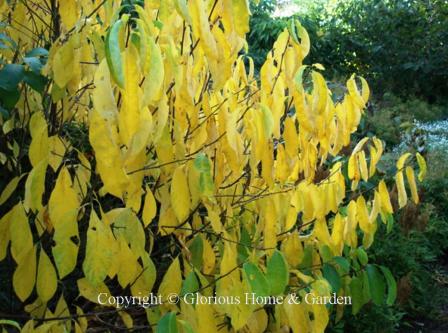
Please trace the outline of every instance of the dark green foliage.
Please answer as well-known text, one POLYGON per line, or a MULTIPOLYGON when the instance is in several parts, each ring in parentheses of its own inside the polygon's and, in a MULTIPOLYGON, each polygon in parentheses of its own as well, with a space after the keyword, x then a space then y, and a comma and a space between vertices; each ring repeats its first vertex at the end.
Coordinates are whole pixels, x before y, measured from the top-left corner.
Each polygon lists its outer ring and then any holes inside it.
POLYGON ((287 21, 282 19, 275 19, 271 17, 274 10, 276 1, 268 0, 261 0, 257 5, 251 0, 251 11, 252 15, 250 19, 250 31, 247 36, 247 40, 249 45, 249 55, 253 58, 256 68, 259 69, 266 58, 266 54, 270 51, 278 35, 283 31, 287 24, 287 21))
MULTIPOLYGON (((321 63, 329 70, 330 77, 344 79, 355 72, 365 77, 371 86, 374 94, 381 95, 387 91, 403 96, 414 95, 421 96, 431 102, 438 100, 448 94, 448 49, 446 45, 448 38, 448 2, 441 0, 394 0, 367 0, 363 1, 353 0, 340 0, 327 5, 321 2, 309 7, 305 14, 297 14, 299 19, 310 35, 312 48, 306 63, 321 63)), ((255 64, 260 65, 259 60, 270 48, 279 32, 286 26, 287 18, 275 19, 271 17, 275 0, 261 0, 258 6, 253 5, 253 16, 251 20, 251 32, 248 39, 250 53, 255 59, 255 64)))
POLYGON ((448 39, 448 2, 440 0, 425 1, 427 0, 397 1, 372 0, 360 1, 353 0, 349 1, 339 1, 332 12, 326 12, 322 26, 323 33, 322 52, 318 55, 323 55, 322 62, 332 64, 331 68, 337 68, 342 75, 346 75, 355 71, 365 76, 373 85, 374 90, 380 93, 387 90, 397 93, 414 93, 432 99, 447 93, 448 63, 448 52, 445 44, 448 39))

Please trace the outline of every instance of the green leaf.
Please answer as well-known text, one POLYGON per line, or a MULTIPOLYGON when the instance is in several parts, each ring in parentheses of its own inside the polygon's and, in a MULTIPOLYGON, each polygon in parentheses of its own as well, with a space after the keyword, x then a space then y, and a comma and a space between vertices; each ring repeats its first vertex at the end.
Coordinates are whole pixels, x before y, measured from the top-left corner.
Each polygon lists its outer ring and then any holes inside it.
POLYGON ((45 49, 40 47, 36 47, 38 48, 35 48, 25 54, 25 57, 47 57, 48 55, 48 50, 45 49))
POLYGON ((24 76, 24 68, 22 65, 14 64, 6 64, 0 71, 0 88, 1 88, 7 91, 14 91, 22 80, 24 76))
POLYGON ((3 319, 0 319, 0 325, 7 325, 12 326, 16 328, 20 331, 21 329, 20 325, 16 321, 3 319))
POLYGON ((338 292, 341 286, 340 276, 339 275, 337 271, 331 264, 325 263, 322 270, 323 272, 323 277, 329 282, 332 287, 332 291, 336 293, 338 292))
POLYGON ((185 279, 182 284, 180 295, 183 296, 188 293, 192 293, 198 290, 199 288, 199 283, 195 273, 194 272, 190 272, 185 279))
POLYGON ((367 265, 366 270, 368 276, 369 282, 369 287, 372 299, 375 304, 379 305, 383 304, 383 302, 385 294, 385 285, 383 277, 378 270, 375 265, 367 265))
POLYGON ((123 66, 123 62, 121 52, 119 38, 121 29, 125 26, 122 20, 117 20, 109 31, 106 37, 106 41, 105 45, 106 51, 106 59, 111 73, 113 78, 117 84, 120 88, 124 89, 125 79, 123 66))
POLYGON ((268 283, 270 287, 270 295, 282 295, 289 281, 289 277, 288 266, 286 261, 283 255, 279 250, 275 250, 271 257, 268 261, 267 266, 267 272, 266 276, 268 283))
POLYGON ((24 81, 27 84, 33 89, 37 92, 42 93, 44 90, 47 83, 47 79, 43 76, 34 72, 27 71, 25 74, 24 81))
POLYGON ((39 74, 43 66, 43 65, 39 59, 40 58, 34 57, 25 57, 24 59, 24 63, 29 66, 30 69, 37 74, 39 74))
POLYGON ((178 322, 182 325, 182 327, 185 333, 195 333, 195 332, 192 327, 190 323, 184 320, 180 320, 179 318, 178 322))
POLYGON ((288 23, 288 30, 290 35, 294 41, 295 42, 298 44, 299 44, 299 40, 296 33, 296 29, 294 19, 290 19, 288 23))
POLYGON ((162 30, 163 26, 163 23, 162 22, 158 20, 154 20, 153 22, 155 27, 159 29, 160 30, 162 30))
POLYGON ((358 277, 353 277, 350 283, 350 292, 352 300, 352 312, 353 314, 357 314, 363 305, 364 305, 362 291, 362 280, 358 277))
POLYGON ((397 287, 396 282, 392 274, 388 268, 383 266, 379 266, 386 280, 387 286, 388 291, 387 294, 386 304, 390 306, 394 303, 397 295, 397 287))
POLYGON ((346 274, 349 273, 350 269, 350 264, 348 260, 344 257, 338 256, 332 259, 339 267, 341 269, 342 273, 346 274))
POLYGON ((387 226, 386 231, 388 235, 392 230, 394 222, 394 218, 393 214, 388 213, 386 219, 387 217, 387 226))
POLYGON ((333 257, 332 251, 328 245, 323 245, 319 247, 319 251, 323 260, 323 262, 327 262, 331 260, 333 257))
POLYGON ((363 284, 362 291, 363 300, 363 304, 365 304, 369 302, 371 298, 370 285, 369 279, 368 275, 366 271, 363 271, 362 274, 362 280, 363 284))
POLYGON ((306 274, 309 269, 311 268, 312 264, 313 247, 307 244, 304 249, 304 255, 302 261, 299 266, 299 270, 300 269, 306 270, 303 272, 306 274))
POLYGON ((13 109, 20 98, 20 93, 17 89, 12 91, 8 91, 4 89, 0 88, 0 99, 2 103, 2 105, 5 109, 9 110, 13 109))
POLYGON ((265 276, 261 271, 255 264, 251 263, 244 263, 243 267, 246 278, 251 288, 252 292, 259 296, 269 296, 269 292, 270 290, 268 282, 265 276))
POLYGON ((202 238, 198 235, 193 240, 189 246, 189 249, 191 253, 191 257, 192 263, 195 268, 200 269, 202 265, 203 261, 203 242, 202 238))
POLYGON ((368 256, 366 252, 363 248, 358 248, 356 251, 357 257, 361 265, 363 266, 367 265, 368 261, 368 256))
POLYGON ((8 110, 7 110, 4 108, 0 106, 0 114, 2 118, 4 121, 9 119, 10 118, 10 114, 9 114, 8 110))
POLYGON ((237 244, 238 257, 238 261, 241 262, 247 261, 246 260, 249 255, 249 249, 251 246, 251 240, 249 232, 248 232, 244 226, 241 227, 241 232, 240 241, 238 245, 237 244))
POLYGON ((174 312, 168 312, 161 318, 157 325, 156 332, 157 333, 176 333, 178 332, 176 320, 176 316, 174 312))
POLYGON ((211 164, 209 159, 205 153, 201 153, 196 156, 194 161, 194 165, 195 169, 199 172, 200 176, 199 183, 199 187, 200 191, 203 195, 208 196, 212 195, 214 188, 214 184, 213 179, 211 175, 211 164))
POLYGON ((209 173, 211 169, 211 165, 210 161, 205 153, 199 153, 196 157, 194 161, 194 167, 201 173, 209 173))
POLYGON ((0 33, 0 40, 5 42, 10 45, 6 47, 9 47, 11 49, 16 49, 17 47, 17 45, 15 41, 5 34, 4 33, 0 33))

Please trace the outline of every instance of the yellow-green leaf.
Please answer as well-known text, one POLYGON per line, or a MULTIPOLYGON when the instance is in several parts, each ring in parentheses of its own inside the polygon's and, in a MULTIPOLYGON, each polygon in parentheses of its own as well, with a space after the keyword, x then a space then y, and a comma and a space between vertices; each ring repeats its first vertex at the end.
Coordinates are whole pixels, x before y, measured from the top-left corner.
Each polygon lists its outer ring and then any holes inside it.
POLYGON ((170 191, 171 197, 171 204, 173 208, 175 214, 177 218, 181 223, 185 221, 189 214, 190 210, 191 203, 190 194, 188 186, 188 180, 182 166, 177 167, 173 174, 170 191))
POLYGON ((147 187, 146 190, 146 194, 143 208, 142 219, 145 227, 149 225, 153 220, 156 215, 157 211, 157 207, 155 199, 153 194, 149 187, 147 187))
POLYGON ((34 287, 36 279, 36 248, 37 247, 33 246, 27 250, 21 253, 18 261, 18 265, 14 272, 13 277, 13 287, 15 292, 19 299, 23 302, 29 297, 34 287))
POLYGON ((41 249, 39 259, 37 276, 36 287, 37 293, 40 299, 44 302, 49 301, 53 296, 56 291, 57 287, 57 278, 55 269, 51 261, 47 255, 44 249, 41 249))

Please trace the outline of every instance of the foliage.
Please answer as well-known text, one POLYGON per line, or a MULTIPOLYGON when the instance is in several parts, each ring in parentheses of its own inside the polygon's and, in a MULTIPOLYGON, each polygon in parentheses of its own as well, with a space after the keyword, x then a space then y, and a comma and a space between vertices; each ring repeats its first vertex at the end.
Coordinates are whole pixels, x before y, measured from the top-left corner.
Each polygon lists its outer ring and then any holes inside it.
POLYGON ((249 55, 254 61, 255 66, 258 70, 262 66, 266 58, 267 53, 271 50, 273 45, 280 33, 284 30, 287 25, 287 20, 276 19, 271 16, 275 8, 275 2, 271 1, 261 0, 256 4, 251 0, 251 6, 250 31, 247 37, 247 41, 249 46, 249 55))
MULTIPOLYGON (((298 17, 309 33, 314 46, 310 53, 309 62, 321 63, 327 68, 330 78, 344 78, 355 72, 367 78, 371 85, 375 94, 380 95, 388 91, 400 96, 416 95, 429 101, 444 100, 447 94, 448 58, 446 43, 448 36, 448 4, 442 0, 430 0, 394 1, 372 0, 362 1, 352 0, 319 2, 314 6, 309 6, 307 13, 297 13, 298 17)), ((278 33, 278 27, 285 25, 289 18, 275 19, 267 16, 269 12, 262 14, 257 12, 251 23, 252 31, 249 40, 249 48, 252 54, 264 54, 278 33)), ((261 0, 260 3, 273 3, 272 0, 261 0)), ((260 10, 266 7, 259 5, 260 10)))
POLYGON ((140 1, 39 1, 3 1, 1 11, 8 14, 2 31, 9 44, 2 49, 2 97, 2 180, 0 232, 0 270, 3 290, 13 291, 2 312, 18 316, 23 331, 85 331, 96 328, 154 330, 161 332, 193 331, 214 332, 220 330, 266 331, 323 332, 331 320, 341 319, 343 307, 304 303, 305 296, 327 297, 333 293, 352 296, 353 305, 347 309, 356 315, 369 301, 377 305, 394 304, 397 286, 388 268, 369 262, 367 251, 383 223, 391 227, 394 211, 419 202, 414 171, 418 164, 418 182, 425 177, 426 164, 420 154, 404 154, 399 158, 391 175, 399 192, 392 202, 383 174, 376 170, 385 146, 377 137, 366 137, 351 143, 352 134, 357 130, 370 95, 366 80, 353 75, 347 82, 345 95, 335 103, 318 66, 304 66, 302 61, 311 50, 307 31, 296 21, 280 33, 256 80, 252 60, 241 54, 249 27, 249 9, 246 1, 145 1, 143 8, 140 1), (172 302, 171 295, 241 299, 235 304, 172 302), (284 304, 262 307, 244 301, 246 292, 265 297, 285 296, 284 304), (152 292, 163 300, 148 307, 142 297, 152 292), (111 296, 132 301, 132 306, 120 308, 111 296), (39 85, 26 78, 35 65, 39 85))

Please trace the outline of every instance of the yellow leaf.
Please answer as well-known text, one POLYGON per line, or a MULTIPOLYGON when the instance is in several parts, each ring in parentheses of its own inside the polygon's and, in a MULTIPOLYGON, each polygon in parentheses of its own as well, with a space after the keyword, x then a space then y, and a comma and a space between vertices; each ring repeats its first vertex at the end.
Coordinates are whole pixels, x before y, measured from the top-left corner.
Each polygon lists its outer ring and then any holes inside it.
POLYGON ((360 151, 357 155, 358 157, 361 176, 364 181, 367 181, 369 177, 369 173, 368 171, 366 159, 364 151, 360 151))
POLYGON ((38 211, 42 210, 42 198, 45 188, 45 178, 47 167, 47 160, 41 160, 31 171, 28 176, 25 185, 25 196, 24 205, 27 210, 38 211))
MULTIPOLYGON (((71 316, 68 305, 67 304, 64 298, 65 297, 62 293, 57 303, 55 311, 55 316, 60 317, 69 317, 71 316)), ((71 332, 71 325, 72 325, 70 320, 63 320, 59 321, 59 326, 61 331, 71 332)))
POLYGON ((159 233, 162 235, 167 235, 173 233, 175 230, 175 228, 178 224, 178 220, 176 216, 172 207, 168 207, 167 209, 161 209, 160 216, 158 223, 159 229, 159 233))
POLYGON ((304 255, 302 243, 299 238, 299 235, 297 231, 294 232, 287 236, 287 238, 282 242, 281 249, 284 254, 287 261, 293 268, 299 265, 302 260, 304 255))
MULTIPOLYGON (((53 68, 52 66, 53 73, 53 77, 55 82, 59 88, 65 88, 75 75, 75 66, 76 68, 73 43, 73 37, 66 42, 56 50, 53 60, 53 68)), ((64 3, 73 1, 63 1, 64 3)), ((52 47, 57 47, 56 45, 52 47)))
POLYGON ((249 31, 249 14, 250 16, 249 1, 247 0, 233 0, 232 3, 234 15, 235 23, 235 29, 238 35, 242 37, 249 31))
MULTIPOLYGON (((329 316, 327 308, 326 308, 325 304, 312 304, 312 310, 314 318, 312 322, 311 323, 312 330, 310 330, 314 333, 324 333, 326 327, 327 327, 329 320, 329 316)), ((312 294, 314 299, 317 295, 313 292, 312 291, 312 294)))
POLYGON ((297 333, 310 332, 310 322, 309 318, 308 311, 306 304, 295 304, 293 297, 295 296, 288 295, 286 300, 283 303, 283 308, 285 312, 288 321, 288 325, 292 330, 293 333, 297 333))
MULTIPOLYGON (((77 321, 79 325, 80 331, 80 333, 83 332, 87 331, 88 323, 83 311, 80 307, 76 306, 76 313, 78 316, 77 321)), ((79 283, 78 281, 78 285, 79 287, 79 283)))
POLYGON ((365 199, 361 194, 357 199, 356 204, 357 202, 357 210, 356 208, 358 221, 361 229, 364 233, 370 233, 371 230, 369 221, 369 217, 365 199))
POLYGON ((199 302, 196 306, 196 311, 198 319, 199 318, 198 322, 197 333, 203 333, 218 332, 217 326, 215 318, 215 314, 212 305, 207 303, 203 304, 199 302))
POLYGON ((277 228, 276 230, 277 222, 277 218, 276 213, 272 206, 272 200, 267 200, 263 202, 265 203, 265 208, 263 214, 264 231, 263 229, 264 239, 263 246, 267 251, 268 253, 272 253, 276 247, 277 243, 277 228))
POLYGON ((406 153, 402 155, 401 155, 397 162, 396 166, 397 166, 398 171, 402 171, 403 168, 404 170, 404 166, 407 160, 411 155, 410 153, 406 153))
POLYGON ((0 205, 3 205, 8 199, 15 190, 17 187, 17 186, 21 179, 25 174, 23 174, 19 177, 16 177, 12 178, 8 184, 5 187, 1 193, 0 198, 0 205))
POLYGON ((210 25, 207 16, 206 10, 204 6, 204 1, 200 0, 194 0, 188 2, 190 14, 191 16, 193 25, 192 25, 194 34, 196 35, 196 39, 199 39, 199 42, 204 51, 204 52, 209 59, 218 59, 218 54, 216 42, 210 29, 210 25))
POLYGON ((12 208, 10 217, 9 230, 10 237, 11 243, 11 252, 13 257, 15 261, 19 264, 21 259, 24 259, 22 254, 27 253, 33 248, 33 239, 29 223, 23 206, 20 201, 17 205, 12 208))
POLYGON ((95 73, 94 78, 95 89, 94 89, 92 94, 93 104, 97 112, 112 125, 116 123, 118 112, 111 84, 109 67, 108 67, 106 59, 103 59, 99 65, 95 73))
POLYGON ((112 264, 113 259, 113 255, 110 242, 114 242, 115 240, 109 227, 104 222, 100 221, 94 210, 92 210, 90 215, 89 228, 87 231, 87 241, 85 258, 83 262, 83 270, 86 277, 92 286, 96 287, 102 283, 106 277, 112 264))
POLYGON ((49 301, 53 296, 56 291, 57 287, 57 278, 55 269, 44 249, 41 248, 39 259, 36 286, 37 293, 40 299, 44 302, 49 301))
MULTIPOLYGON (((358 107, 363 108, 367 102, 360 93, 357 87, 355 80, 355 75, 353 74, 349 80, 347 82, 347 88, 350 95, 351 96, 358 107)), ((365 92, 363 96, 368 98, 368 94, 369 93, 365 92)), ((364 85, 363 84, 363 89, 368 86, 364 85)))
POLYGON ((62 23, 67 30, 73 28, 76 23, 78 19, 78 1, 72 0, 74 1, 58 0, 58 3, 59 13, 62 23))
POLYGON ((155 106, 162 96, 164 79, 164 65, 162 56, 161 51, 158 45, 154 41, 152 37, 148 37, 147 42, 149 45, 150 58, 149 65, 149 69, 148 73, 145 73, 145 79, 143 87, 143 95, 142 106, 152 105, 155 106))
POLYGON ((254 311, 246 324, 247 332, 254 333, 262 333, 266 331, 268 323, 268 315, 267 315, 265 310, 263 309, 259 309, 261 310, 254 311))
POLYGON ((295 121, 290 117, 286 117, 285 123, 285 127, 283 135, 285 141, 285 145, 286 151, 289 157, 292 158, 296 156, 297 156, 298 152, 299 143, 298 139, 297 132, 295 125, 295 121))
POLYGON ((125 289, 129 284, 133 282, 137 276, 139 271, 139 266, 137 261, 138 259, 137 255, 130 249, 127 243, 123 238, 119 238, 119 250, 118 255, 115 259, 120 261, 120 264, 118 272, 118 280, 120 284, 125 289))
POLYGON ((91 285, 89 281, 85 278, 77 279, 77 284, 79 291, 80 295, 92 302, 97 304, 101 304, 103 306, 114 306, 114 304, 110 304, 107 300, 111 294, 108 288, 104 283, 100 283, 99 285, 95 287, 91 285))
POLYGON ((417 153, 416 154, 417 162, 419 166, 419 170, 418 179, 421 183, 425 177, 427 172, 427 168, 425 160, 421 154, 417 153))
POLYGON ((11 221, 10 217, 12 216, 13 210, 11 210, 0 218, 0 261, 4 260, 6 256, 10 240, 10 232, 9 230, 11 221))
POLYGON ((143 208, 142 219, 145 227, 149 225, 153 220, 156 215, 157 211, 157 207, 155 199, 153 194, 148 185, 146 189, 146 194, 143 208))
POLYGON ((131 316, 127 313, 123 311, 119 311, 118 313, 120 316, 122 320, 125 325, 126 328, 131 329, 133 328, 133 320, 131 316))
POLYGON ((138 54, 136 49, 132 45, 124 52, 125 59, 124 63, 125 75, 125 86, 122 95, 122 105, 118 117, 119 133, 122 143, 129 147, 133 136, 138 132, 140 124, 140 114, 139 85, 138 79, 140 76, 138 66, 138 54))
POLYGON ((175 214, 179 222, 181 223, 185 221, 189 215, 191 205, 190 194, 188 186, 188 180, 185 174, 182 165, 176 168, 173 174, 170 191, 171 199, 171 204, 173 208, 175 214))
POLYGON ((54 172, 56 172, 63 160, 66 150, 64 143, 60 137, 56 135, 55 135, 48 138, 48 146, 49 151, 48 160, 48 164, 50 165, 54 172))
POLYGON ((158 290, 158 295, 161 295, 163 302, 167 300, 168 295, 173 294, 179 294, 181 289, 182 277, 180 267, 179 258, 177 257, 171 264, 165 274, 162 280, 158 290))
POLYGON ((29 125, 30 133, 32 138, 29 149, 29 158, 33 167, 36 167, 40 161, 48 158, 49 150, 49 142, 47 128, 47 123, 45 118, 42 112, 36 112, 31 116, 29 125))
POLYGON ((31 293, 34 288, 36 276, 36 248, 37 247, 33 246, 26 251, 21 252, 20 256, 18 259, 18 265, 14 272, 13 277, 13 284, 14 290, 19 299, 23 302, 29 297, 31 293))
POLYGON ((124 240, 129 244, 132 251, 137 257, 144 255, 145 251, 145 242, 146 242, 144 229, 140 221, 132 210, 128 208, 122 210, 118 216, 114 219, 113 224, 114 235, 118 239, 122 238, 124 240))
POLYGON ((61 279, 71 272, 76 267, 77 256, 79 244, 74 243, 73 238, 78 238, 78 231, 77 218, 79 206, 78 196, 72 185, 70 174, 65 166, 60 172, 56 181, 55 187, 51 193, 48 205, 50 218, 55 231, 53 238, 56 244, 53 248, 53 255, 58 272, 61 279))
POLYGON ((379 184, 378 189, 381 200, 381 205, 385 210, 388 213, 393 213, 393 208, 391 204, 390 199, 389 193, 385 183, 384 180, 381 180, 379 184))
POLYGON ((143 265, 143 267, 139 268, 138 277, 135 282, 131 286, 131 291, 133 296, 147 295, 151 292, 155 282, 156 278, 156 269, 154 264, 149 255, 150 254, 146 254, 141 257, 143 265))
POLYGON ((413 200, 415 204, 418 204, 419 202, 419 198, 418 194, 417 189, 415 178, 414 171, 410 166, 407 166, 406 169, 406 174, 409 186, 411 191, 411 195, 413 200))
POLYGON ((356 177, 359 173, 358 168, 358 166, 356 162, 356 155, 354 155, 352 154, 349 159, 348 164, 348 175, 349 179, 356 179, 356 177))
POLYGON ((215 265, 216 257, 212 247, 209 242, 206 238, 203 238, 203 273, 206 274, 210 274, 214 271, 215 265))
POLYGON ((396 174, 396 183, 398 192, 398 196, 399 206, 401 208, 405 206, 407 202, 407 194, 405 188, 403 173, 404 172, 400 171, 396 174))
POLYGON ((96 158, 98 172, 104 184, 104 191, 117 197, 121 198, 126 191, 128 184, 128 177, 125 172, 123 165, 122 156, 120 149, 117 143, 118 137, 118 133, 116 133, 116 128, 112 129, 106 119, 102 117, 100 113, 94 108, 90 113, 90 118, 89 139, 91 144, 94 149, 96 158))

